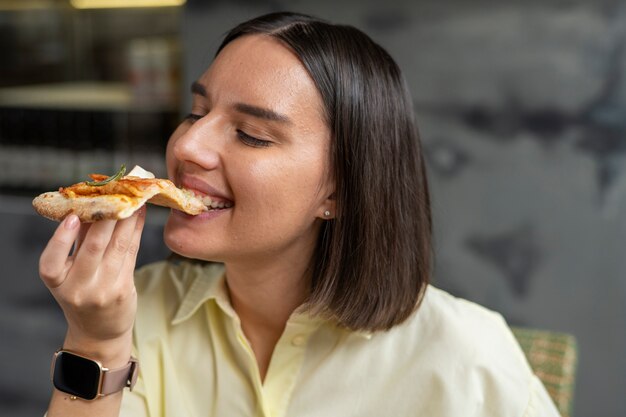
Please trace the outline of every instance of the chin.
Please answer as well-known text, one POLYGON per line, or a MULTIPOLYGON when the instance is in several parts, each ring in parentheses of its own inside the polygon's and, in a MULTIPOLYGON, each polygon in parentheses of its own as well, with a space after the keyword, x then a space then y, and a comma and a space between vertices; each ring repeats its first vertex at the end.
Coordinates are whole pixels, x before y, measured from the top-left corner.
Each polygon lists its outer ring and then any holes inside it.
POLYGON ((206 254, 199 251, 195 250, 195 248, 190 248, 176 244, 172 244, 166 240, 165 242, 167 247, 175 254, 181 257, 193 260, 212 262, 222 262, 210 256, 206 256, 206 254))
POLYGON ((172 227, 168 221, 165 227, 163 235, 165 245, 173 252, 181 256, 192 258, 196 258, 197 249, 193 243, 193 239, 189 237, 189 232, 184 231, 177 228, 172 227))
POLYGON ((163 236, 165 245, 174 253, 183 257, 198 260, 219 262, 218 257, 212 256, 206 248, 199 245, 199 238, 189 231, 174 227, 173 228, 168 222, 165 227, 163 236))

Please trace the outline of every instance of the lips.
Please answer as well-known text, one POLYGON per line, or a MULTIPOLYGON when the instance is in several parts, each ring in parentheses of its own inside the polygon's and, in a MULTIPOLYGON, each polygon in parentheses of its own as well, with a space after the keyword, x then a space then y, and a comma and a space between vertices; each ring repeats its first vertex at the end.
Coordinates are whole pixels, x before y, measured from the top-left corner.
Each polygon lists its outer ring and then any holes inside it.
POLYGON ((190 193, 201 199, 204 204, 210 209, 214 209, 214 210, 231 208, 234 204, 233 200, 218 190, 202 180, 197 178, 184 174, 180 176, 180 187, 190 193))

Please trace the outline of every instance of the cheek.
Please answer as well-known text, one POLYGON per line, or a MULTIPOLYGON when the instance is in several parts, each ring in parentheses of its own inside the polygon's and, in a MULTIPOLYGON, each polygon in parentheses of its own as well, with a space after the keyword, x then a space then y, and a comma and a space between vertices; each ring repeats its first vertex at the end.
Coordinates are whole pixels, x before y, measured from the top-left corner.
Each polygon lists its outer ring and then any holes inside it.
POLYGON ((288 200, 286 196, 289 192, 289 188, 282 173, 284 168, 275 162, 264 160, 266 161, 252 161, 246 165, 242 170, 236 170, 244 175, 238 180, 233 178, 233 184, 239 184, 239 195, 236 200, 242 202, 241 208, 256 210, 258 215, 264 216, 276 208, 283 205, 283 201, 288 200))
POLYGON ((243 198, 250 197, 261 203, 260 213, 270 216, 286 217, 307 215, 313 212, 321 198, 320 191, 320 185, 325 177, 324 164, 320 163, 321 156, 303 153, 296 158, 282 158, 278 160, 258 160, 247 165, 246 171, 249 179, 241 182, 243 198))

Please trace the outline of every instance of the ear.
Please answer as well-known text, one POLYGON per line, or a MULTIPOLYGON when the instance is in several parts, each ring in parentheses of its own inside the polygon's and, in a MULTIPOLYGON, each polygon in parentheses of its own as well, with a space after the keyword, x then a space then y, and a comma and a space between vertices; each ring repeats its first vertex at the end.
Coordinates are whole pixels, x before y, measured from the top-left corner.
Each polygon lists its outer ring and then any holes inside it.
POLYGON ((334 192, 324 200, 320 206, 319 211, 317 217, 325 220, 329 220, 335 218, 336 214, 336 201, 335 194, 334 192))

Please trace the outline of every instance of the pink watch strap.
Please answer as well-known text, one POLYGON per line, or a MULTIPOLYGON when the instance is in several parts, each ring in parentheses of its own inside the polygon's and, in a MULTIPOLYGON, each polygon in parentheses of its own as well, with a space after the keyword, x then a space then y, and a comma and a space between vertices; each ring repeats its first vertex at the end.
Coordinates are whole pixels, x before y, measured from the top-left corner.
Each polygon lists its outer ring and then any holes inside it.
POLYGON ((123 390, 123 388, 128 387, 132 390, 137 379, 139 367, 137 359, 131 357, 127 365, 120 368, 105 370, 103 375, 100 395, 108 395, 123 390))

